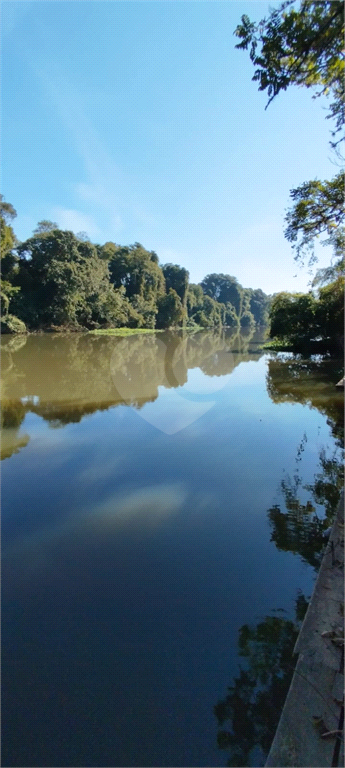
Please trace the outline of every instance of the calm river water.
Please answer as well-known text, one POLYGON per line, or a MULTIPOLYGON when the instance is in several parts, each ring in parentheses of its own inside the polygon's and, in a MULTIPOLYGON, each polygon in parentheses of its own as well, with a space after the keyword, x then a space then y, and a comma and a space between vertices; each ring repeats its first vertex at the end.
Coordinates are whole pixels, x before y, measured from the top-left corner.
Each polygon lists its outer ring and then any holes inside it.
POLYGON ((235 745, 247 762, 230 762, 237 731, 243 742, 243 729, 216 715, 239 674, 239 665, 248 670, 252 656, 240 656, 239 635, 252 632, 252 654, 258 639, 257 627, 272 624, 279 633, 296 619, 296 597, 310 596, 323 546, 322 531, 329 523, 340 456, 342 394, 333 386, 340 377, 339 361, 301 358, 259 350, 260 334, 242 336, 206 331, 187 336, 171 332, 123 338, 82 335, 42 335, 2 339, 3 399, 2 483, 3 487, 3 595, 2 599, 3 711, 2 765, 10 766, 212 766, 264 764, 265 739, 257 737, 256 708, 247 711, 246 744, 235 745))

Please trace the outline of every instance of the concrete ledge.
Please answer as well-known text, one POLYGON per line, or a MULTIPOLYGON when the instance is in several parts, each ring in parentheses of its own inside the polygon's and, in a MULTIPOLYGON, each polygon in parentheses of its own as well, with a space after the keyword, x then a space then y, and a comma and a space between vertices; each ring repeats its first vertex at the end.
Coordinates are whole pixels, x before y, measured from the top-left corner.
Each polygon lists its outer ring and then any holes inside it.
POLYGON ((343 492, 310 603, 293 652, 299 654, 296 667, 274 739, 266 763, 266 767, 279 768, 285 766, 312 768, 329 768, 343 765, 343 736, 337 734, 323 735, 342 728, 343 713, 344 623, 344 494, 343 492))

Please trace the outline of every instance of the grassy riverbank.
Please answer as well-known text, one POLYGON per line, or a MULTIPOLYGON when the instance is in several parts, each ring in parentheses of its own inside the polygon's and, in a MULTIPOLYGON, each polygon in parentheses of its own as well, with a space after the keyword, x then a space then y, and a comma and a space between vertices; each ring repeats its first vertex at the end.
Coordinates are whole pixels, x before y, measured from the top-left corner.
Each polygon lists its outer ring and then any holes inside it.
POLYGON ((154 329, 132 328, 121 327, 119 328, 98 329, 89 331, 88 333, 94 335, 101 335, 124 336, 128 336, 136 334, 151 334, 159 332, 163 332, 159 329, 154 329))

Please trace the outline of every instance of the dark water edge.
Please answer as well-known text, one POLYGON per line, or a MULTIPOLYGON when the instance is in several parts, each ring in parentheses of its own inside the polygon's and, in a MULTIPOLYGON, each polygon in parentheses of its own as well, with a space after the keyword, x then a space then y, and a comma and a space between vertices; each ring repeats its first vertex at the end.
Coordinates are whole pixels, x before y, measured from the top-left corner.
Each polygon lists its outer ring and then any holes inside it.
POLYGON ((341 360, 262 352, 260 335, 205 332, 189 335, 171 333, 128 338, 46 335, 3 341, 3 664, 2 764, 9 766, 156 766, 263 765, 288 684, 291 650, 319 564, 341 481, 342 393, 336 390, 341 360))

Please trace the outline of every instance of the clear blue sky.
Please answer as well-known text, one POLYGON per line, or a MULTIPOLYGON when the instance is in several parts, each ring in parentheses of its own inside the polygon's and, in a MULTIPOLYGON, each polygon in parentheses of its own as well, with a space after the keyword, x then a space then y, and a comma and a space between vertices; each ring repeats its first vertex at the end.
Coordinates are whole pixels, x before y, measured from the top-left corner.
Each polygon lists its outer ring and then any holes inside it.
MULTIPOLYGON (((331 123, 320 99, 313 100, 311 90, 292 88, 278 97, 265 112, 267 94, 258 92, 248 54, 235 49, 234 30, 245 12, 254 21, 268 13, 269 3, 226 0, 44 0, 29 2, 2 0, 2 194, 19 212, 13 228, 21 241, 30 236, 39 219, 53 219, 61 228, 87 232, 93 242, 113 241, 125 245, 140 241, 148 250, 156 250, 161 262, 175 262, 189 269, 191 282, 198 282, 209 272, 224 272, 236 276, 245 287, 261 288, 266 292, 307 290, 309 275, 294 263, 292 249, 284 238, 284 211, 289 205, 289 189, 311 178, 329 178, 337 172, 329 145, 331 123)), ((328 249, 320 248, 321 266, 329 261, 328 249)))

